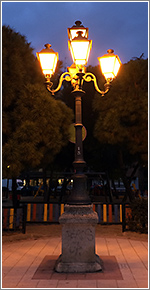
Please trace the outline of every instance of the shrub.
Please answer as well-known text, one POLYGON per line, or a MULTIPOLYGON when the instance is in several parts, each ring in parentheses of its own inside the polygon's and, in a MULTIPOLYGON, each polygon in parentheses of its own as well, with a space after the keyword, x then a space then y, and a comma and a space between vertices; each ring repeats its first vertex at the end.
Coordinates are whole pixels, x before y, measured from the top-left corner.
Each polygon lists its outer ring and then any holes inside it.
POLYGON ((148 233, 148 200, 149 199, 145 198, 138 199, 140 198, 136 199, 130 204, 131 209, 131 213, 132 214, 128 215, 126 222, 127 225, 129 230, 138 232, 143 233, 148 233))

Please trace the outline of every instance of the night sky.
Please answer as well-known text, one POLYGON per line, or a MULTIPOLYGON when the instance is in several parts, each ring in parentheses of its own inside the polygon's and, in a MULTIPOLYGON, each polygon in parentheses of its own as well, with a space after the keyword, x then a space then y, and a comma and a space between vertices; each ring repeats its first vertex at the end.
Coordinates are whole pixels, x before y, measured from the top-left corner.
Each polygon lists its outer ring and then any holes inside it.
POLYGON ((144 58, 148 58, 148 1, 126 2, 121 1, 119 2, 92 2, 80 2, 76 1, 70 2, 54 2, 50 1, 44 2, 6 2, 1 2, 2 8, 2 25, 8 25, 16 31, 24 35, 34 49, 34 53, 43 49, 45 43, 50 43, 53 49, 59 53, 59 59, 64 61, 64 66, 72 65, 72 61, 68 47, 68 41, 67 28, 73 26, 76 20, 80 20, 84 26, 89 28, 89 39, 93 40, 91 54, 89 60, 88 65, 98 65, 97 57, 99 57, 106 53, 109 48, 114 49, 115 53, 119 55, 122 63, 126 63, 133 57, 139 57, 144 52, 144 58))

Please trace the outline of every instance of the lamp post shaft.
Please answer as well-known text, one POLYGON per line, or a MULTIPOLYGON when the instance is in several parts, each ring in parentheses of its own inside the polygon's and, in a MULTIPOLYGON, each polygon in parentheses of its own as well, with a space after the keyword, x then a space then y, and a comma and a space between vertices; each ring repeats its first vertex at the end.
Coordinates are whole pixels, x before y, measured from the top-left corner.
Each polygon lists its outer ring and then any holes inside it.
POLYGON ((83 158, 83 154, 82 133, 82 126, 83 128, 82 119, 82 96, 85 92, 81 90, 75 90, 77 91, 73 91, 75 99, 75 133, 76 137, 75 150, 75 159, 73 163, 74 168, 75 172, 73 176, 72 175, 73 181, 73 189, 71 194, 67 202, 69 204, 91 204, 91 201, 88 194, 87 189, 87 177, 84 173, 84 168, 86 167, 86 163, 83 158))
POLYGON ((75 161, 83 161, 83 152, 82 135, 82 126, 83 128, 82 119, 82 101, 81 96, 77 95, 75 98, 75 129, 76 135, 75 152, 75 161))
POLYGON ((73 180, 73 189, 69 199, 65 206, 65 210, 59 219, 60 224, 62 224, 62 253, 56 262, 55 267, 55 271, 62 273, 72 273, 77 272, 81 273, 101 271, 102 270, 101 261, 98 255, 95 254, 95 226, 98 222, 98 218, 97 213, 93 211, 93 207, 87 191, 87 177, 84 173, 84 168, 86 164, 83 158, 82 135, 82 96, 84 92, 80 89, 74 91, 75 101, 75 131, 76 135, 75 154, 75 160, 73 163, 75 171, 74 175, 72 176, 73 180))

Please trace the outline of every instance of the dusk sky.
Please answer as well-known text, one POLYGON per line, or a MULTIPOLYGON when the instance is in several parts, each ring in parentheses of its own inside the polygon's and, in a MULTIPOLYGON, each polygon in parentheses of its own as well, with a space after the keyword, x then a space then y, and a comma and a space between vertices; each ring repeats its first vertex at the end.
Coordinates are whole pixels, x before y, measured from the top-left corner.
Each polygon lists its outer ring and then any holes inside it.
POLYGON ((67 28, 73 26, 76 20, 80 20, 84 26, 89 28, 89 39, 93 40, 91 54, 89 60, 88 65, 98 65, 97 57, 99 57, 106 53, 108 48, 114 49, 115 53, 119 55, 122 63, 126 63, 133 57, 139 57, 144 52, 144 58, 148 58, 148 1, 132 2, 122 2, 124 1, 116 2, 102 1, 96 2, 82 2, 76 1, 68 2, 45 1, 39 2, 6 2, 1 2, 2 8, 2 25, 8 25, 16 31, 25 36, 28 41, 34 49, 34 53, 43 49, 45 43, 50 43, 53 49, 59 53, 59 59, 64 61, 64 66, 72 65, 72 60, 68 48, 68 41, 67 28))

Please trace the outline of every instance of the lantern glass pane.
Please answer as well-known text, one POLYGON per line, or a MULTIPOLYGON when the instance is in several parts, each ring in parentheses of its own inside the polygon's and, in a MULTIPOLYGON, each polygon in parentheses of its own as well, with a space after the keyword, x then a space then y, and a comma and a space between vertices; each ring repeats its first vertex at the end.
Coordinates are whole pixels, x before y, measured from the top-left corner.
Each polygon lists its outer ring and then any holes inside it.
POLYGON ((100 64, 102 72, 102 73, 105 77, 107 79, 111 79, 115 77, 114 74, 114 70, 115 56, 110 56, 112 57, 104 57, 100 58, 100 64))
POLYGON ((54 53, 42 53, 40 54, 39 52, 40 63, 42 68, 43 74, 46 74, 44 75, 48 74, 52 75, 54 73, 57 63, 57 55, 54 53))
POLYGON ((68 69, 70 74, 72 75, 76 75, 76 74, 78 71, 75 66, 75 68, 73 68, 69 67, 68 69))
POLYGON ((89 41, 72 41, 71 44, 71 52, 73 59, 73 60, 76 64, 77 65, 85 65, 87 63, 89 56, 90 48, 89 41))
POLYGON ((120 66, 120 63, 117 57, 116 58, 116 59, 114 67, 114 75, 117 76, 120 66))
POLYGON ((116 55, 112 56, 106 56, 99 58, 101 70, 102 70, 102 74, 104 75, 106 79, 113 79, 117 76, 120 66, 120 62, 116 55))
POLYGON ((82 31, 83 32, 82 36, 85 37, 86 35, 86 29, 84 28, 79 28, 77 29, 70 29, 70 40, 72 40, 76 37, 78 36, 77 33, 78 31, 82 31))

